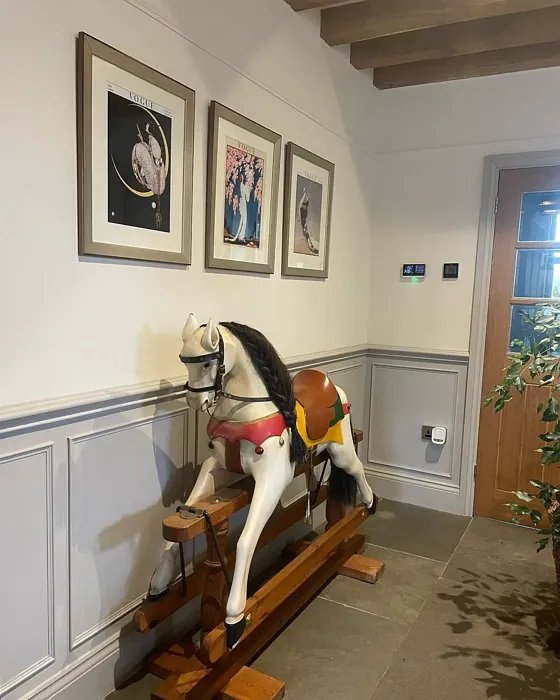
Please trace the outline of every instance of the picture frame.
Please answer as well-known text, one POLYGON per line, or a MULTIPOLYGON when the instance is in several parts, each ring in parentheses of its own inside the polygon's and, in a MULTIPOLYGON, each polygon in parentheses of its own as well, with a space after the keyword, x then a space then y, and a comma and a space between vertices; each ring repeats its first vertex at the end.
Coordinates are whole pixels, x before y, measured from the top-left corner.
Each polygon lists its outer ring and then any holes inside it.
POLYGON ((334 164, 290 141, 286 146, 283 225, 282 274, 286 276, 321 278, 328 278, 332 208, 335 168, 334 164))
POLYGON ((279 179, 282 136, 217 102, 212 100, 209 110, 209 127, 206 224, 206 267, 210 269, 234 270, 246 272, 270 274, 274 273, 279 179))
POLYGON ((86 256, 97 256, 183 265, 191 264, 195 95, 193 90, 81 31, 77 41, 78 219, 78 254, 86 256))

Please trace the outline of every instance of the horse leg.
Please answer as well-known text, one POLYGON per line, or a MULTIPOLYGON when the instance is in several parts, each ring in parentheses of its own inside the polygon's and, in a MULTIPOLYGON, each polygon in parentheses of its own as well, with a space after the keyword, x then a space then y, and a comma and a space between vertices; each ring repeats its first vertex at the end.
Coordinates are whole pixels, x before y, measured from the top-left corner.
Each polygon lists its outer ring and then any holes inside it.
POLYGON ((368 508, 374 509, 377 502, 377 498, 373 492, 366 478, 363 465, 358 456, 354 445, 350 419, 349 414, 343 418, 342 425, 342 429, 343 443, 327 443, 327 449, 334 465, 344 471, 355 479, 363 501, 368 508))
POLYGON ((256 457, 253 444, 242 442, 242 461, 245 472, 251 474, 255 480, 255 487, 247 519, 237 544, 235 569, 231 588, 226 607, 226 617, 227 645, 230 649, 234 648, 243 634, 246 624, 244 613, 247 600, 247 585, 251 562, 259 537, 277 505, 284 491, 293 478, 293 468, 290 462, 288 435, 285 431, 283 445, 280 445, 277 437, 270 438, 263 443, 264 454, 256 457))
MULTIPOLYGON (((216 457, 212 456, 204 460, 194 486, 185 504, 191 505, 211 495, 221 488, 225 487, 231 483, 233 475, 226 471, 216 457)), ((159 564, 152 576, 150 584, 150 597, 162 596, 167 591, 176 571, 178 548, 178 543, 167 542, 159 564)))

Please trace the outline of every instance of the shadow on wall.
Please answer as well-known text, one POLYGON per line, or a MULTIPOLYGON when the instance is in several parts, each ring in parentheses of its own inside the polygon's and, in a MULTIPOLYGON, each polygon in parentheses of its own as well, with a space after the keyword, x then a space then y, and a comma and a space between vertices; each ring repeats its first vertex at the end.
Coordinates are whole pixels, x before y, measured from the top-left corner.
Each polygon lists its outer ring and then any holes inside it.
MULTIPOLYGON (((165 544, 161 534, 161 520, 183 501, 194 480, 194 466, 186 461, 186 429, 188 417, 185 401, 168 401, 155 404, 153 413, 137 424, 127 422, 122 413, 109 413, 94 420, 92 428, 93 439, 80 440, 70 467, 71 588, 72 634, 77 646, 91 634, 103 634, 103 629, 95 631, 98 625, 113 624, 131 611, 147 592, 151 575, 159 562, 165 544)), ((155 633, 140 636, 129 623, 121 630, 119 659, 115 672, 115 679, 119 684, 155 644, 155 633)), ((192 613, 186 609, 168 625, 164 625, 157 631, 157 638, 176 632, 176 626, 192 613)), ((173 387, 163 381, 160 388, 164 392, 173 387)))
POLYGON ((444 446, 439 446, 434 444, 430 442, 426 445, 426 449, 425 460, 427 464, 438 464, 442 456, 444 446))

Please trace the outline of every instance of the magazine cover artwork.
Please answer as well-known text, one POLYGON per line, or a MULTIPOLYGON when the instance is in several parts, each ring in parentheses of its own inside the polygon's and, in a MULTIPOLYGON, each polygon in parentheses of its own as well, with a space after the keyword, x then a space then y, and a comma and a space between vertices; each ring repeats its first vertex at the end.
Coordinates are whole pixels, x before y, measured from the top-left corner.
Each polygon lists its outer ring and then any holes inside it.
POLYGON ((252 248, 259 248, 261 244, 263 182, 266 154, 252 147, 237 141, 228 139, 226 145, 225 203, 224 210, 224 225, 223 242, 228 245, 245 246, 252 248))
POLYGON ((171 229, 171 154, 172 114, 169 110, 140 95, 136 94, 112 84, 108 84, 108 222, 136 228, 149 229, 158 232, 169 233, 171 229))

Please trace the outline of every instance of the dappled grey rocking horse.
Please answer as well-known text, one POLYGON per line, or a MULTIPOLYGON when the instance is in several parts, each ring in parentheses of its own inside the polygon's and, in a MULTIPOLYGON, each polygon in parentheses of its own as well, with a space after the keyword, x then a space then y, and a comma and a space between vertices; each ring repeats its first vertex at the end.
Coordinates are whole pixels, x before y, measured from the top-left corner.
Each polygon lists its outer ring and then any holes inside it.
MULTIPOLYGON (((186 503, 187 508, 229 485, 242 474, 254 476, 255 486, 247 519, 238 541, 234 572, 226 608, 227 646, 231 649, 239 642, 246 625, 244 612, 247 600, 247 584, 251 562, 261 532, 277 506, 285 489, 294 477, 295 466, 306 462, 309 449, 313 447, 319 452, 327 450, 332 462, 328 497, 347 505, 355 505, 357 490, 371 513, 375 512, 377 500, 366 479, 363 466, 356 453, 351 427, 350 410, 346 395, 324 374, 316 370, 303 370, 292 379, 286 367, 269 341, 259 332, 242 324, 230 322, 218 324, 211 320, 202 327, 191 313, 183 330, 180 359, 188 367, 187 402, 191 408, 202 411, 213 409, 207 430, 213 455, 204 461, 193 489, 186 503)), ((152 577, 149 591, 152 597, 164 595, 176 572, 177 543, 168 543, 159 565, 152 577)))

